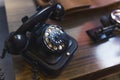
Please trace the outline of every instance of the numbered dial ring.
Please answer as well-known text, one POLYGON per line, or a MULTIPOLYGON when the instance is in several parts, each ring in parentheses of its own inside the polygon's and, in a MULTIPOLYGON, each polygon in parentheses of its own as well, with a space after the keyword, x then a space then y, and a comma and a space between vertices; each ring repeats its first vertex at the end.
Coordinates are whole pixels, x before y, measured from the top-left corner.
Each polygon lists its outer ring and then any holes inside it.
POLYGON ((48 27, 47 28, 45 31, 44 36, 44 42, 50 50, 55 51, 60 51, 64 50, 66 46, 65 47, 66 41, 67 40, 65 35, 67 35, 65 33, 59 26, 55 25, 51 25, 48 27))

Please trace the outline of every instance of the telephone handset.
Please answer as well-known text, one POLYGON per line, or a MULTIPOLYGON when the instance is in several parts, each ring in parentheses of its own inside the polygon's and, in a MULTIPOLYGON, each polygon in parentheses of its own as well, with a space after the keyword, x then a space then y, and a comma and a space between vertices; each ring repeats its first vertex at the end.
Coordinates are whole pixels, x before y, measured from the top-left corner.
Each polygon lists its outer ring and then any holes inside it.
POLYGON ((74 39, 70 36, 63 30, 61 26, 49 24, 46 24, 45 22, 48 18, 59 21, 64 15, 64 9, 61 4, 57 3, 56 4, 49 6, 37 12, 36 14, 29 18, 27 17, 22 18, 23 24, 17 31, 11 33, 5 43, 5 49, 9 52, 7 53, 16 54, 20 54, 31 64, 37 67, 42 71, 49 75, 55 75, 59 73, 63 67, 67 64, 74 54, 78 46, 76 40, 74 39))

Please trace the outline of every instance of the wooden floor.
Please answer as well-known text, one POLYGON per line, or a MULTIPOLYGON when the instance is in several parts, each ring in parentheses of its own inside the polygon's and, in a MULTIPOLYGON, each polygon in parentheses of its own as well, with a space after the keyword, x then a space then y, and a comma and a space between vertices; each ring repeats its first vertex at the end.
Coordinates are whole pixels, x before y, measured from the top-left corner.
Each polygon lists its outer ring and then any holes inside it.
POLYGON ((101 80, 120 80, 120 74, 112 76, 111 76, 107 78, 101 80))

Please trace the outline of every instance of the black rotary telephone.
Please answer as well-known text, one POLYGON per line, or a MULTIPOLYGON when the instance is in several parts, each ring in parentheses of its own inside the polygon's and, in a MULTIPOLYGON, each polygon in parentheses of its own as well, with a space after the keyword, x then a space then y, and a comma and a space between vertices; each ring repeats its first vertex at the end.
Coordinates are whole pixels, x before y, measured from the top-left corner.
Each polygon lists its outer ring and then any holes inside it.
POLYGON ((64 9, 61 4, 57 3, 55 4, 54 4, 45 8, 44 8, 36 13, 36 14, 29 18, 28 17, 24 17, 22 20, 23 21, 23 25, 18 29, 14 32, 10 33, 9 37, 8 38, 5 42, 5 47, 2 58, 3 57, 5 56, 5 51, 8 51, 8 53, 13 54, 15 55, 20 54, 30 63, 35 66, 42 71, 49 75, 55 75, 59 73, 63 67, 67 64, 74 54, 78 46, 76 40, 74 39, 70 36, 63 30, 61 26, 49 24, 46 24, 45 21, 49 18, 55 20, 59 20, 63 17, 64 13, 64 9))

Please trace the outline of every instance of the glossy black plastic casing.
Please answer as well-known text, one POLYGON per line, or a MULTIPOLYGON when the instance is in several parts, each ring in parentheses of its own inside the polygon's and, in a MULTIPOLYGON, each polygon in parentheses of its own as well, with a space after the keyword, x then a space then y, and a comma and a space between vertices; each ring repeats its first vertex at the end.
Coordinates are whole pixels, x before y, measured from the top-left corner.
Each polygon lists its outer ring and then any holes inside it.
POLYGON ((75 53, 76 50, 78 46, 76 40, 71 37, 65 33, 65 34, 67 38, 67 44, 68 42, 67 46, 66 50, 65 50, 60 53, 50 51, 46 46, 41 38, 41 36, 44 34, 41 34, 45 31, 44 30, 50 25, 48 24, 44 25, 38 25, 41 26, 40 28, 33 32, 35 33, 30 37, 32 37, 29 44, 28 51, 27 49, 26 53, 21 54, 25 57, 26 60, 32 64, 36 65, 41 71, 42 69, 44 73, 50 76, 54 76, 60 73, 64 66, 68 65, 67 64, 72 58, 75 53), (69 52, 69 56, 68 54, 69 52))

